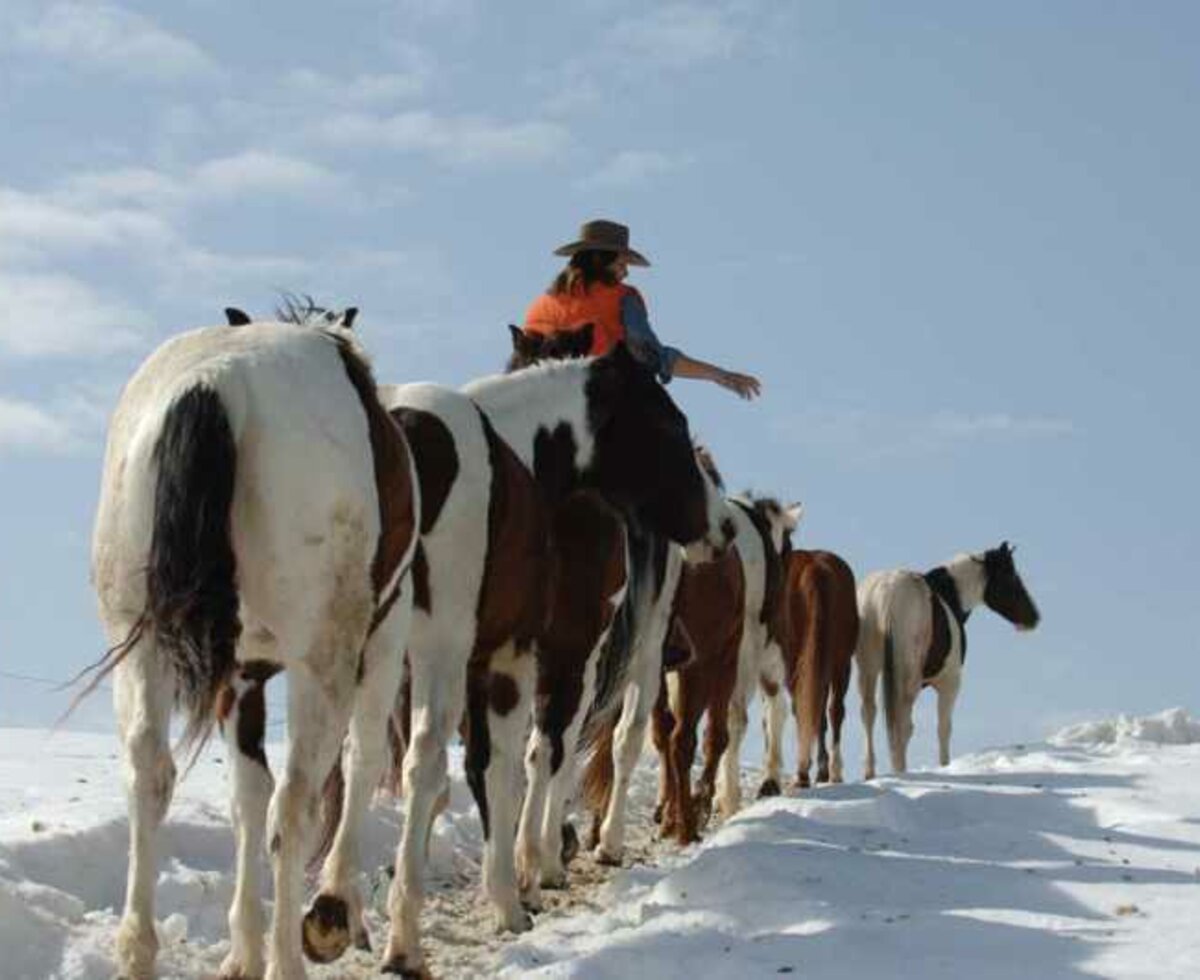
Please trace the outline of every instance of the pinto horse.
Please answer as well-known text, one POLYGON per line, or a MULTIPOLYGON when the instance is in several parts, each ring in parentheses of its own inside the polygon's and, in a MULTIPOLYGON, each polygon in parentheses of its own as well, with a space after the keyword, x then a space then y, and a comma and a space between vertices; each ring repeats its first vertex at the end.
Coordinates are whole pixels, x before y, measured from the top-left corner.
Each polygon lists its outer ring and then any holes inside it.
POLYGON ((933 687, 938 693, 939 764, 948 765, 952 710, 960 687, 966 649, 965 623, 972 609, 983 603, 1021 630, 1031 630, 1039 623, 1039 613, 1013 563, 1013 550, 1006 541, 997 548, 974 554, 963 554, 923 575, 905 569, 872 573, 859 585, 858 598, 861 626, 855 657, 858 666, 863 722, 867 739, 865 778, 875 777, 874 729, 876 689, 880 672, 884 678, 884 703, 893 772, 906 772, 907 748, 913 731, 912 708, 922 687, 933 687))
POLYGON ((380 404, 366 358, 341 318, 309 325, 258 323, 193 331, 166 342, 142 364, 121 395, 110 425, 93 545, 92 573, 104 626, 114 646, 99 665, 97 679, 111 671, 129 795, 130 859, 126 902, 116 939, 116 958, 123 977, 152 977, 158 942, 154 928, 155 837, 171 798, 176 772, 167 736, 173 702, 186 712, 185 744, 198 745, 218 719, 231 747, 238 878, 230 914, 232 947, 221 968, 222 977, 264 976, 263 921, 257 876, 263 842, 268 840, 275 882, 267 978, 304 977, 300 932, 304 864, 311 850, 321 787, 354 712, 363 725, 359 696, 377 687, 394 690, 411 611, 410 570, 421 508, 407 441, 380 404), (289 668, 287 761, 282 779, 274 788, 263 747, 266 679, 289 668))
POLYGON ((845 701, 859 629, 854 576, 847 562, 832 552, 794 549, 788 557, 785 573, 785 592, 789 615, 789 641, 784 649, 787 677, 798 734, 797 786, 809 787, 813 742, 817 743, 818 757, 817 783, 843 781, 841 734, 845 713, 845 701), (826 727, 832 727, 832 758, 826 748, 826 727))
MULTIPOLYGON (((786 608, 783 602, 783 565, 800 512, 798 504, 787 509, 771 498, 729 497, 735 517, 735 549, 718 563, 685 568, 674 601, 674 613, 693 645, 693 660, 678 669, 668 682, 669 696, 660 695, 655 713, 654 739, 661 756, 659 807, 663 836, 675 835, 681 844, 695 841, 717 794, 722 815, 731 817, 740 804, 740 745, 755 684, 761 684, 772 708, 777 700, 782 707, 783 655, 787 635, 786 608), (695 731, 701 717, 707 714, 703 768, 697 793, 693 795, 690 774, 696 746, 695 731)), ((721 480, 706 453, 698 453, 715 482, 721 480)), ((781 720, 775 725, 776 753, 782 727, 781 720)))
MULTIPOLYGON (((545 739, 546 724, 561 713, 546 708, 562 699, 562 692, 581 688, 577 668, 572 676, 539 670, 539 702, 527 764, 529 782, 519 830, 518 853, 526 901, 536 906, 540 900, 538 886, 563 887, 566 879, 563 841, 564 819, 574 788, 577 733, 582 732, 580 750, 588 760, 584 782, 586 799, 595 816, 591 842, 601 863, 619 864, 623 852, 626 796, 661 684, 662 650, 670 619, 670 608, 683 563, 683 555, 666 538, 626 509, 624 514, 630 547, 630 564, 622 624, 606 647, 597 652, 594 671, 590 661, 583 666, 582 697, 570 699, 571 714, 562 765, 553 767, 547 784, 546 753, 537 744, 545 739)), ((513 347, 509 370, 543 361, 585 356, 591 346, 592 326, 546 336, 527 334, 511 326, 513 347)), ((727 540, 733 534, 732 519, 725 530, 727 540)), ((704 468, 709 479, 720 477, 704 468)))
MULTIPOLYGON (((536 904, 540 883, 560 884, 565 874, 561 864, 560 815, 570 794, 575 737, 597 690, 603 703, 615 697, 638 700, 628 689, 640 683, 647 659, 638 652, 647 646, 657 656, 667 622, 650 624, 659 594, 672 592, 670 542, 691 547, 696 557, 725 549, 732 537, 731 516, 725 502, 696 462, 686 419, 650 371, 635 360, 622 343, 605 357, 543 362, 524 370, 474 383, 466 388, 533 473, 552 507, 578 489, 592 489, 617 510, 630 537, 628 587, 637 598, 626 600, 630 641, 617 644, 591 667, 591 655, 572 670, 570 683, 549 680, 549 663, 539 659, 538 708, 528 766, 530 781, 521 847, 523 880, 527 900, 536 904), (538 406, 534 392, 559 393, 538 406), (565 394, 585 399, 573 405, 565 394)), ((633 713, 642 723, 627 739, 637 749, 656 694, 652 690, 643 707, 633 713)), ((509 773, 498 786, 508 793, 520 781, 509 773)), ((619 846, 621 826, 610 825, 619 846)), ((656 680, 660 664, 653 660, 652 672, 656 680)), ((622 764, 631 752, 622 744, 622 764)), ((631 769, 637 751, 624 768, 631 769)))

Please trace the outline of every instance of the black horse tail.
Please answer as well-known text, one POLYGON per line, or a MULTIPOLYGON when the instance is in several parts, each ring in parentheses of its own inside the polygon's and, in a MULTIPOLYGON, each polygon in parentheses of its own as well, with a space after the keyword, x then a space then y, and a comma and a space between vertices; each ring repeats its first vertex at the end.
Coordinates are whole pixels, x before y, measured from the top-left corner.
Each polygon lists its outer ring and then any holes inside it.
POLYGON ((199 745, 211 730, 218 692, 232 674, 240 628, 235 558, 231 535, 231 511, 236 471, 236 444, 226 411, 216 390, 198 384, 181 394, 167 410, 153 454, 156 471, 154 515, 147 570, 147 604, 138 628, 149 631, 159 654, 169 658, 174 670, 177 702, 187 716, 183 745, 199 745))
POLYGON ((888 734, 889 744, 894 752, 900 741, 899 725, 899 679, 897 675, 892 625, 889 607, 885 612, 883 624, 884 641, 883 664, 883 697, 885 718, 888 734))

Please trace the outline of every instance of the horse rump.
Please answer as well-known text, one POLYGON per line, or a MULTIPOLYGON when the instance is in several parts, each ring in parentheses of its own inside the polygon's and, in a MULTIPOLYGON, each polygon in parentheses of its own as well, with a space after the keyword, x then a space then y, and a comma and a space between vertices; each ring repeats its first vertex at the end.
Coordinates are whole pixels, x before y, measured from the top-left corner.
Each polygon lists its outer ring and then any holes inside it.
POLYGON ((203 384, 189 387, 167 408, 153 449, 154 513, 146 567, 146 604, 127 635, 88 671, 94 675, 72 708, 118 666, 147 632, 159 654, 169 657, 175 678, 175 700, 186 716, 183 746, 198 746, 211 730, 218 693, 232 675, 240 627, 235 558, 231 536, 231 512, 236 472, 237 443, 218 392, 203 384))

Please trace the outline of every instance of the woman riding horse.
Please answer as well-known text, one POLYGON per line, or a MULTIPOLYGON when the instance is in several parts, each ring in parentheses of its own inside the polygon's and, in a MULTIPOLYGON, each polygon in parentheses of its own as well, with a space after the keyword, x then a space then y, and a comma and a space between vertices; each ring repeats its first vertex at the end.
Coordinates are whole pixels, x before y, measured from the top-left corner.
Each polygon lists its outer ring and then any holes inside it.
POLYGON ((590 354, 603 355, 623 339, 637 359, 653 369, 664 383, 676 376, 712 381, 748 400, 760 394, 761 385, 757 378, 695 359, 678 349, 661 344, 650 325, 644 300, 636 289, 624 283, 630 266, 649 267, 645 257, 629 247, 629 229, 624 225, 608 220, 591 220, 581 226, 579 238, 555 250, 554 254, 569 257, 569 261, 547 290, 530 304, 525 317, 524 329, 527 334, 550 336, 576 330, 586 324, 594 326, 590 354))

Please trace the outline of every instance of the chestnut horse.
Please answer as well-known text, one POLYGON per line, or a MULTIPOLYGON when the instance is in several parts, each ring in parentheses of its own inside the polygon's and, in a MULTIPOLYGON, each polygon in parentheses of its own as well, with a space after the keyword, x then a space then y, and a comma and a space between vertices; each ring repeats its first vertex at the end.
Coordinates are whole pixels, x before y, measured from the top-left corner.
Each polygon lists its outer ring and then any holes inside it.
POLYGON ((845 713, 845 701, 859 629, 854 576, 848 564, 833 552, 796 549, 787 558, 785 591, 789 612, 789 641, 785 648, 785 660, 798 736, 797 786, 809 787, 813 741, 818 745, 817 783, 843 781, 841 734, 845 713), (832 757, 826 752, 826 727, 832 727, 832 757))

